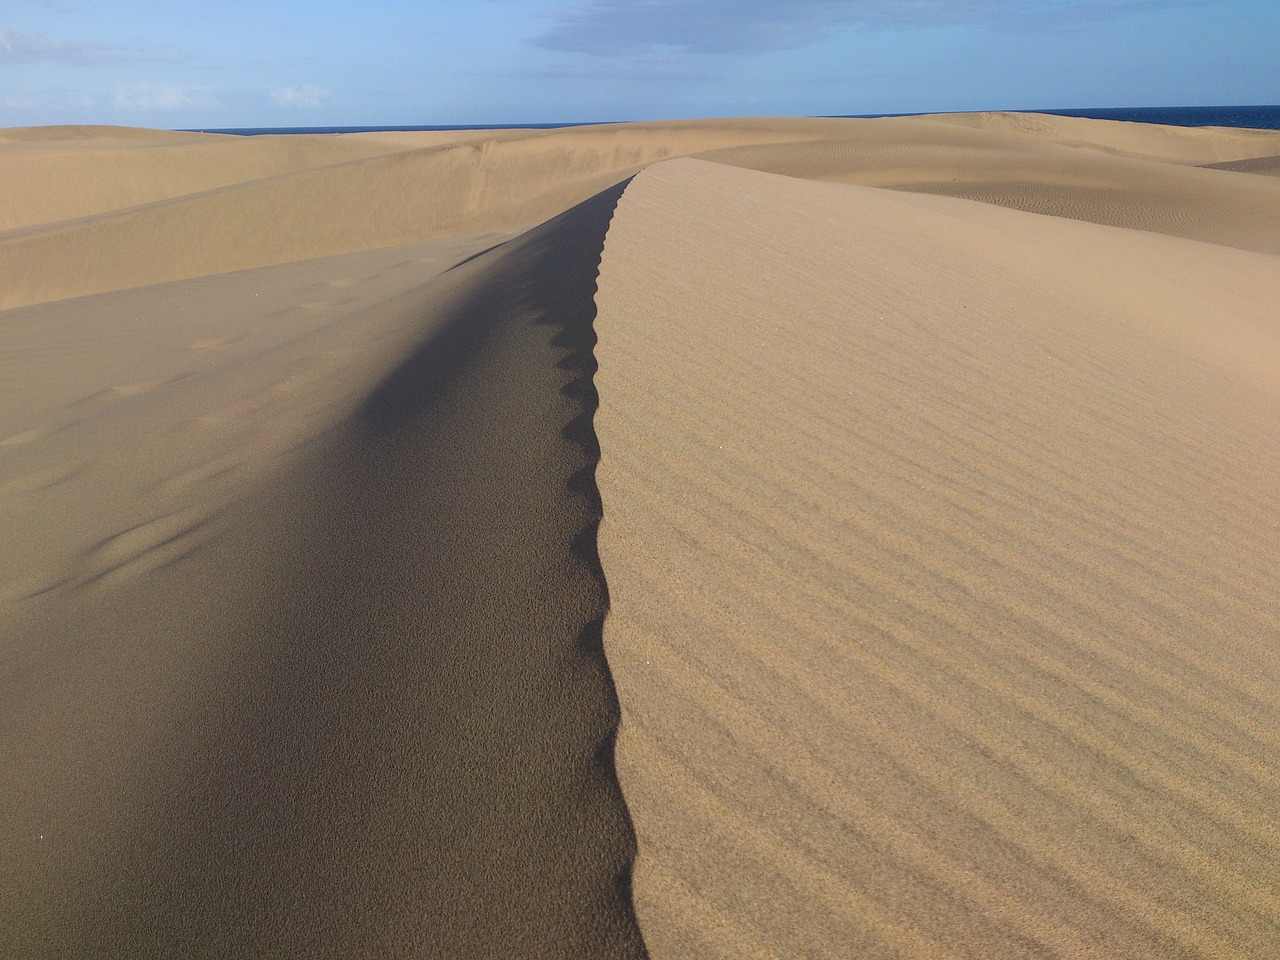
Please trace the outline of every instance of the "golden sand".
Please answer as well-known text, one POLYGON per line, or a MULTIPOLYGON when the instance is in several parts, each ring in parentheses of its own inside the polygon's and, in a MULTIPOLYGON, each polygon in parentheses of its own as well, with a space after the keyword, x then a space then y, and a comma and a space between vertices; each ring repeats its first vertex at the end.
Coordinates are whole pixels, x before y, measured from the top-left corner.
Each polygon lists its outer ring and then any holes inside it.
POLYGON ((0 299, 0 956, 24 957, 549 957, 1262 958, 1280 954, 1280 577, 1280 178, 1280 132, 1170 128, 1029 115, 977 114, 876 120, 719 120, 528 130, 241 138, 103 127, 0 130, 0 299))

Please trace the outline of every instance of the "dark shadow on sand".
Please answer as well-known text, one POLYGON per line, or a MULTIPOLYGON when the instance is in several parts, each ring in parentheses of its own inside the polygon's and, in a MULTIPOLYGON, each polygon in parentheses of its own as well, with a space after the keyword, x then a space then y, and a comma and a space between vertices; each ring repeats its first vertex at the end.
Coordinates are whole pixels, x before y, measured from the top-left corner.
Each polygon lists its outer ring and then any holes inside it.
MULTIPOLYGON (((342 426, 263 500, 239 507, 215 546, 165 574, 192 581, 240 563, 234 595, 217 597, 205 623, 165 626, 195 632, 222 651, 179 748, 158 767, 124 849, 93 883, 94 908, 70 935, 68 955, 103 957, 593 957, 644 957, 629 893, 635 839, 612 763, 620 709, 601 643, 608 594, 595 543, 602 510, 595 482, 594 295, 600 252, 621 184, 449 274, 451 304, 430 335, 342 426)), ((137 629, 160 629, 142 604, 137 629)))

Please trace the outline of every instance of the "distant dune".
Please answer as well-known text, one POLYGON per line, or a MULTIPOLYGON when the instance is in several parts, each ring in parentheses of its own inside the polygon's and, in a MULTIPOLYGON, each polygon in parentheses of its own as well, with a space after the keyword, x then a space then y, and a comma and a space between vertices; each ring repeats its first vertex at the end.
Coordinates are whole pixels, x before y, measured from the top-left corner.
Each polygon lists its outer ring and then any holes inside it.
POLYGON ((583 128, 242 138, 104 127, 0 130, 0 341, 0 955, 7 957, 551 957, 1258 958, 1280 955, 1280 525, 1280 179, 1280 132, 1171 128, 1013 113, 877 119, 680 121, 583 128))

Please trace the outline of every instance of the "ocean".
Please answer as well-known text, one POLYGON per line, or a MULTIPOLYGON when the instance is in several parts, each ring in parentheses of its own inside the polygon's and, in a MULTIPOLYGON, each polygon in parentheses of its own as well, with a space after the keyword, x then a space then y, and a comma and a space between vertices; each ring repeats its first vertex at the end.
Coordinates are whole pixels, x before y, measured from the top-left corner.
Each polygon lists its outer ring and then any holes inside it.
MULTIPOLYGON (((1111 108, 1042 109, 1019 112, 1033 112, 1076 117, 1185 126, 1217 126, 1280 130, 1280 105, 1257 105, 1253 106, 1210 106, 1111 108)), ((585 124, 581 122, 558 122, 552 123, 445 125, 395 125, 215 128, 185 132, 207 132, 248 136, 270 134, 320 134, 370 132, 530 129, 554 129, 585 124)), ((920 115, 916 114, 837 115, 858 118, 920 115)), ((599 123, 618 121, 595 121, 599 123)))
POLYGON ((1247 106, 1146 107, 1142 108, 1064 109, 1042 110, 1036 112, 1067 116, 1196 127, 1215 126, 1280 130, 1280 105, 1247 106))
MULTIPOLYGON (((1194 127, 1213 126, 1280 130, 1280 105, 1253 105, 1249 106, 1197 106, 1167 107, 1018 109, 1004 112, 1024 112, 1097 119, 1194 127)), ((860 117, 911 116, 921 114, 901 114, 848 115, 860 117)))

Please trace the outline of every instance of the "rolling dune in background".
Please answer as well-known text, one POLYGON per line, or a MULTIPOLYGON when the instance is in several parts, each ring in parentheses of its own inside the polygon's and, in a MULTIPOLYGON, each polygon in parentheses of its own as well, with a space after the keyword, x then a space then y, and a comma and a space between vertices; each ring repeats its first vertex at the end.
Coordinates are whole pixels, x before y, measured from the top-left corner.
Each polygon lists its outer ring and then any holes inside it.
MULTIPOLYGON (((821 121, 773 124, 724 122, 704 125, 658 124, 577 128, 559 131, 498 131, 481 139, 440 143, 437 135, 423 134, 428 146, 411 148, 403 135, 384 140, 360 133, 352 146, 344 136, 309 138, 335 141, 331 162, 291 160, 283 151, 294 138, 283 135, 275 157, 280 172, 214 187, 210 178, 187 175, 192 189, 148 203, 0 233, 0 255, 9 281, 0 292, 0 309, 140 285, 493 230, 528 228, 615 184, 654 160, 730 144, 817 136, 821 121)), ((245 166, 265 153, 254 138, 208 135, 222 152, 213 158, 206 143, 184 144, 168 162, 211 174, 228 169, 228 154, 245 166)), ((163 157, 151 159, 152 167, 163 167, 163 157)))
POLYGON ((0 258, 8 281, 0 291, 0 309, 128 287, 486 231, 527 228, 660 160, 692 154, 790 175, 963 195, 1043 213, 1111 222, 1270 252, 1280 251, 1274 224, 1280 211, 1280 187, 1268 178, 1224 178, 1189 166, 1197 162, 1235 161, 1276 155, 1280 136, 1268 132, 1222 133, 1215 139, 1193 130, 1148 134, 1140 124, 1018 122, 1032 132, 1010 133, 995 117, 981 130, 933 118, 684 121, 528 131, 489 131, 468 137, 458 133, 252 137, 166 133, 153 143, 94 127, 86 139, 0 141, 0 172, 31 185, 0 219, 0 258), (1080 139, 1094 130, 1097 143, 1080 139))
POLYGON ((0 956, 37 960, 83 957, 1211 957, 1280 956, 1280 578, 1280 180, 1280 132, 1164 128, 1030 115, 980 114, 913 118, 683 121, 574 128, 245 138, 113 128, 0 130, 0 241, 0 956))

